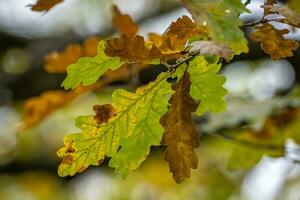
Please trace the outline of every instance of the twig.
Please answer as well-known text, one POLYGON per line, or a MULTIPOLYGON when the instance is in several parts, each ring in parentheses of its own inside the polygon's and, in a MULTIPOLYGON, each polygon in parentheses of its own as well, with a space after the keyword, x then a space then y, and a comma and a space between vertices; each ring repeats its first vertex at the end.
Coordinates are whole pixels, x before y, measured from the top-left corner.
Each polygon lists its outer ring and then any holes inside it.
POLYGON ((286 23, 285 19, 281 18, 273 19, 266 19, 262 18, 262 19, 256 22, 253 22, 244 24, 244 26, 254 26, 262 23, 275 22, 282 23, 286 23))
POLYGON ((192 54, 185 58, 186 59, 180 60, 179 58, 179 62, 176 62, 178 63, 172 65, 167 63, 163 63, 161 64, 165 65, 168 69, 173 70, 175 69, 184 63, 188 62, 189 61, 194 58, 194 57, 198 55, 198 53, 194 53, 196 54, 192 54))

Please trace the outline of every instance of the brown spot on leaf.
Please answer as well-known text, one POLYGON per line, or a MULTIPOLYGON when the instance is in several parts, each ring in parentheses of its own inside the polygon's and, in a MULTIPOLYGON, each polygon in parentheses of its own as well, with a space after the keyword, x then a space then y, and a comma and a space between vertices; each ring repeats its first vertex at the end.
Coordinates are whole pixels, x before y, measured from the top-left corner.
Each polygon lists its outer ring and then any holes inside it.
POLYGON ((102 105, 95 105, 94 104, 93 109, 96 114, 94 117, 94 118, 99 124, 106 123, 110 120, 109 119, 116 115, 116 109, 110 104, 106 104, 102 105))

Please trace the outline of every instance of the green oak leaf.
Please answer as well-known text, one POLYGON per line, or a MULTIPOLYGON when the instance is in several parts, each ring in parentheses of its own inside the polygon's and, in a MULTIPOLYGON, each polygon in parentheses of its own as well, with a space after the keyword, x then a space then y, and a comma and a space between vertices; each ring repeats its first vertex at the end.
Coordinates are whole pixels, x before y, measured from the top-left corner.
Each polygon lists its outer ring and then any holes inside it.
POLYGON ((223 43, 229 46, 237 55, 243 52, 248 52, 247 40, 245 39, 243 31, 239 28, 244 24, 238 17, 241 13, 250 11, 244 7, 246 6, 239 0, 185 0, 181 0, 183 3, 191 13, 195 21, 199 24, 207 26, 209 35, 213 40, 219 43, 223 43))
POLYGON ((121 62, 119 57, 111 57, 107 56, 104 52, 105 48, 105 41, 100 41, 98 45, 97 55, 94 57, 84 57, 79 59, 77 63, 69 65, 67 69, 67 76, 65 80, 63 81, 62 86, 66 89, 73 89, 80 85, 82 82, 82 85, 86 86, 94 84, 107 70, 112 69, 110 70, 115 70, 122 66, 124 62, 121 62))
POLYGON ((57 173, 61 176, 73 175, 85 169, 90 165, 97 165, 105 156, 112 157, 108 165, 114 168, 125 177, 132 171, 136 169, 146 158, 152 145, 156 146, 159 145, 164 131, 159 122, 161 116, 167 112, 168 108, 168 101, 172 93, 171 84, 167 82, 167 78, 170 77, 170 73, 161 73, 155 81, 137 89, 135 94, 122 89, 118 89, 112 94, 113 105, 116 110, 116 114, 106 123, 98 124, 93 116, 86 116, 78 117, 76 121, 76 126, 82 129, 82 133, 70 135, 65 137, 65 146, 57 152, 59 157, 63 158, 57 173))
POLYGON ((227 93, 227 92, 223 85, 227 79, 221 75, 217 75, 221 67, 221 64, 217 64, 216 62, 210 63, 202 56, 196 56, 189 64, 188 71, 190 75, 191 84, 190 91, 190 95, 195 99, 201 101, 196 111, 196 115, 201 115, 207 111, 216 112, 220 112, 226 110, 226 103, 224 97, 227 93))

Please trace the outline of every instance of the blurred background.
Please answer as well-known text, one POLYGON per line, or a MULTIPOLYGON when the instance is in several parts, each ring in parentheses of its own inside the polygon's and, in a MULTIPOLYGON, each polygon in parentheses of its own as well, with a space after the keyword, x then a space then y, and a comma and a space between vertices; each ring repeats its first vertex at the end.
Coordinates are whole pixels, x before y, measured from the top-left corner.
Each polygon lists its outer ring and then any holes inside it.
MULTIPOLYGON (((124 180, 106 166, 107 160, 101 167, 91 167, 84 173, 74 177, 60 178, 56 172, 59 162, 55 152, 63 145, 63 136, 77 131, 74 122, 75 116, 93 114, 91 106, 110 102, 111 94, 116 87, 134 88, 140 84, 149 82, 158 72, 152 69, 141 72, 134 83, 120 82, 93 92, 87 92, 78 96, 49 114, 38 123, 26 130, 21 130, 23 119, 25 102, 50 90, 61 90, 60 85, 66 74, 49 74, 43 69, 44 56, 54 51, 63 51, 69 43, 81 43, 89 36, 98 36, 105 37, 115 33, 111 25, 111 4, 117 4, 121 11, 130 14, 141 27, 140 34, 146 37, 149 32, 163 33, 170 23, 182 15, 191 15, 175 0, 66 0, 46 13, 32 12, 28 6, 35 3, 35 0, 0 0, 0 200, 7 200, 117 200, 122 199, 145 200, 159 199, 164 200, 200 199, 205 200, 300 200, 300 168, 295 160, 299 158, 299 152, 293 155, 296 159, 285 157, 276 158, 266 156, 260 157, 254 167, 233 171, 227 168, 233 143, 222 138, 201 136, 201 144, 197 152, 199 159, 199 168, 193 171, 190 179, 180 184, 175 183, 163 157, 163 148, 154 148, 149 158, 142 164, 141 168, 124 180)), ((204 119, 194 119, 199 126, 199 133, 212 133, 221 129, 235 127, 245 122, 258 130, 274 109, 287 106, 288 102, 298 104, 299 90, 297 86, 300 80, 300 50, 295 51, 295 56, 286 60, 272 61, 261 49, 259 44, 249 40, 250 52, 236 57, 230 64, 225 63, 222 72, 227 78, 226 87, 229 91, 227 112, 214 115, 206 115, 204 119)), ((239 16, 246 22, 259 20, 263 11, 260 7, 264 0, 252 0, 248 7, 253 13, 239 16)), ((287 37, 300 41, 300 30, 293 29, 287 37)), ((300 9, 300 1, 281 1, 281 3, 288 3, 296 9, 300 9)), ((241 153, 239 159, 252 160, 248 153, 241 153)), ((288 140, 286 145, 297 148, 293 140, 288 140)), ((245 33, 248 39, 252 29, 245 29, 245 33)), ((37 102, 37 107, 44 108, 48 105, 37 102)), ((277 28, 290 28, 276 23, 277 28)), ((295 129, 298 133, 300 123, 295 129)))

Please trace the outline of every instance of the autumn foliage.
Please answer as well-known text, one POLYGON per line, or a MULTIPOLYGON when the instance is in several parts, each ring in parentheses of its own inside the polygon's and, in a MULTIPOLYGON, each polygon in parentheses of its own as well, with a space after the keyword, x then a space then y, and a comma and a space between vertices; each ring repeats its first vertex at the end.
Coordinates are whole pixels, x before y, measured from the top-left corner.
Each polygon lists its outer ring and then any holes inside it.
MULTIPOLYGON (((240 0, 204 1, 182 0, 182 4, 189 10, 193 17, 183 16, 174 21, 162 34, 149 33, 148 38, 138 35, 139 27, 128 14, 123 14, 116 5, 112 7, 113 14, 112 23, 119 35, 104 40, 99 37, 92 37, 85 40, 82 45, 78 44, 71 44, 67 46, 65 51, 51 53, 45 56, 44 69, 51 73, 68 73, 62 85, 67 91, 49 91, 27 101, 25 107, 25 127, 30 128, 37 124, 51 113, 83 93, 96 90, 115 81, 128 80, 142 70, 157 65, 165 66, 165 70, 159 74, 155 80, 144 86, 137 88, 135 92, 130 92, 123 89, 118 89, 113 92, 111 104, 97 105, 93 107, 95 115, 89 116, 79 116, 76 120, 76 126, 82 131, 66 136, 64 140, 65 146, 56 153, 62 160, 58 170, 60 176, 72 176, 85 170, 92 165, 96 166, 102 163, 105 158, 110 158, 108 165, 113 168, 124 177, 128 176, 131 172, 139 167, 149 154, 152 146, 158 146, 162 144, 165 148, 165 159, 169 164, 174 180, 179 183, 190 177, 191 169, 196 169, 198 165, 198 159, 194 149, 199 148, 199 136, 192 117, 200 117, 207 113, 217 113, 226 110, 226 103, 225 99, 227 92, 224 86, 226 79, 220 72, 223 61, 230 62, 233 56, 249 52, 247 41, 241 28, 245 26, 254 28, 251 37, 253 41, 260 42, 264 52, 274 60, 293 56, 293 52, 299 47, 298 42, 284 38, 289 33, 288 29, 279 30, 271 22, 283 23, 295 27, 300 27, 300 16, 294 11, 287 7, 280 5, 274 0, 268 0, 262 6, 265 15, 259 21, 245 24, 238 16, 243 13, 250 12, 240 0), (270 14, 280 16, 280 18, 268 18, 270 14)), ((277 132, 286 128, 281 122, 283 118, 295 122, 299 116, 299 109, 292 109, 266 120, 261 131, 257 133, 251 129, 240 131, 235 139, 241 143, 258 143, 266 138, 281 142, 275 145, 281 146, 288 137, 276 138, 277 132)), ((31 8, 36 11, 47 11, 62 1, 40 0, 31 8)), ((265 154, 274 156, 265 150, 257 158, 265 154)), ((234 152, 231 160, 235 159, 236 154, 234 152)), ((282 154, 282 149, 275 149, 280 151, 278 155, 282 154)), ((232 136, 222 135, 228 138, 232 136)), ((231 168, 237 167, 231 164, 231 168)))

